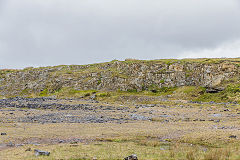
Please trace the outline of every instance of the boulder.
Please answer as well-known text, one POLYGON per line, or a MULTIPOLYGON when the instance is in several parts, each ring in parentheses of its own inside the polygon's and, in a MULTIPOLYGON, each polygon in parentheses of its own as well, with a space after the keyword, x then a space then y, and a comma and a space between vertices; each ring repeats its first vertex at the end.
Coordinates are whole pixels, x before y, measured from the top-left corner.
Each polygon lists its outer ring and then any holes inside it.
POLYGON ((35 156, 49 156, 50 154, 50 152, 38 150, 39 149, 36 149, 34 150, 35 156))
POLYGON ((206 88, 206 93, 218 93, 224 90, 224 88, 219 88, 221 87, 217 88, 213 88, 209 87, 210 88, 206 88))
POLYGON ((138 160, 137 155, 134 154, 129 156, 125 158, 123 159, 125 160, 138 160))
POLYGON ((229 138, 237 139, 236 138, 238 137, 235 135, 230 135, 229 138))
POLYGON ((90 98, 94 100, 95 98, 96 100, 96 94, 93 94, 93 96, 92 94, 90 98))

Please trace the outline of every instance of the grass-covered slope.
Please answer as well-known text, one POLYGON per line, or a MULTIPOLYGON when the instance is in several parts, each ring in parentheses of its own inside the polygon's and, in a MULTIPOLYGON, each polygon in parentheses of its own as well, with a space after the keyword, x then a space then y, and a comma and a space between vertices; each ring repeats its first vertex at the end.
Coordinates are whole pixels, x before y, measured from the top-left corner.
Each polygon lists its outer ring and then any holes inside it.
POLYGON ((29 97, 44 96, 69 97, 88 97, 96 93, 98 99, 105 100, 119 100, 121 95, 148 96, 161 96, 173 99, 182 99, 200 101, 214 101, 219 102, 223 101, 240 102, 240 80, 239 76, 240 66, 240 59, 236 58, 234 59, 182 59, 140 60, 128 59, 124 61, 119 61, 115 60, 110 62, 86 65, 64 65, 51 67, 31 68, 26 68, 22 70, 9 70, 11 69, 0 70, 0 96, 4 97, 25 96, 29 97))

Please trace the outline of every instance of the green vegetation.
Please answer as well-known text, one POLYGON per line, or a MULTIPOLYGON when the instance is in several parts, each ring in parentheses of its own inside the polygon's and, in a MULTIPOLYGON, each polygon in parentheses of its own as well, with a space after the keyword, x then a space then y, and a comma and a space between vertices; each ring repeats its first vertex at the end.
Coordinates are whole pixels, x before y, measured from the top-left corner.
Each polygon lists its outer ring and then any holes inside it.
POLYGON ((0 78, 4 77, 6 74, 10 73, 14 73, 19 71, 20 70, 10 69, 4 69, 0 70, 0 78))
POLYGON ((104 92, 102 93, 98 93, 97 96, 100 97, 111 97, 111 94, 108 92, 104 92))
MULTIPOLYGON (((236 102, 240 103, 240 84, 232 84, 227 86, 224 90, 217 93, 207 93, 206 88, 202 87, 191 86, 175 87, 163 87, 159 88, 155 85, 149 86, 147 90, 137 91, 137 89, 129 89, 126 91, 120 91, 122 90, 114 91, 89 90, 78 90, 68 87, 63 88, 50 92, 49 89, 45 89, 38 94, 32 93, 29 89, 25 89, 20 92, 20 96, 35 97, 43 97, 54 96, 58 98, 88 98, 95 93, 97 100, 111 102, 117 102, 121 101, 120 99, 124 96, 125 98, 133 96, 144 97, 155 97, 163 97, 167 96, 170 100, 189 100, 203 102, 208 102, 212 101, 217 102, 236 102)), ((144 103, 152 103, 146 101, 144 103)))
POLYGON ((165 80, 163 79, 159 81, 161 82, 159 83, 164 84, 165 80))
POLYGON ((22 90, 20 94, 21 96, 28 95, 30 94, 30 90, 29 89, 26 89, 22 90))
POLYGON ((63 88, 58 91, 52 94, 53 95, 57 96, 59 98, 76 98, 83 97, 87 97, 97 92, 96 90, 77 90, 70 88, 63 88))
POLYGON ((219 92, 220 93, 207 93, 205 92, 195 99, 197 101, 210 102, 208 101, 221 102, 236 102, 240 103, 240 84, 229 84, 229 86, 228 84, 224 90, 219 92))
POLYGON ((137 93, 137 89, 128 89, 127 92, 132 93, 137 93))
POLYGON ((127 59, 124 61, 120 61, 118 62, 133 63, 163 63, 169 65, 173 64, 174 63, 182 63, 180 64, 189 63, 193 63, 210 64, 218 64, 224 62, 229 62, 238 65, 240 64, 240 58, 201 58, 193 59, 187 58, 185 59, 164 59, 148 60, 143 60, 131 59, 127 59))
POLYGON ((49 95, 49 93, 48 89, 44 89, 44 90, 40 92, 39 96, 44 97, 50 96, 49 95))

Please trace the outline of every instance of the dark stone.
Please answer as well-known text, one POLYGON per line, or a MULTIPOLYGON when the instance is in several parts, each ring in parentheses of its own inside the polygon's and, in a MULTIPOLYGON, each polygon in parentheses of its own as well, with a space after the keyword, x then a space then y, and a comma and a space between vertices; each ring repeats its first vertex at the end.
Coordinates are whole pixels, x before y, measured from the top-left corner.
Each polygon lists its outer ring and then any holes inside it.
POLYGON ((7 135, 7 133, 1 133, 1 135, 7 135))
POLYGON ((123 159, 125 160, 138 160, 137 155, 134 154, 129 156, 125 158, 123 159))
POLYGON ((218 93, 224 90, 224 88, 212 88, 208 87, 210 88, 206 88, 206 93, 218 93))
POLYGON ((235 135, 230 135, 229 138, 232 138, 236 139, 238 137, 235 135))
POLYGON ((58 143, 64 143, 64 140, 59 140, 58 143))
POLYGON ((152 91, 150 92, 157 93, 157 90, 153 89, 154 90, 150 90, 152 91))

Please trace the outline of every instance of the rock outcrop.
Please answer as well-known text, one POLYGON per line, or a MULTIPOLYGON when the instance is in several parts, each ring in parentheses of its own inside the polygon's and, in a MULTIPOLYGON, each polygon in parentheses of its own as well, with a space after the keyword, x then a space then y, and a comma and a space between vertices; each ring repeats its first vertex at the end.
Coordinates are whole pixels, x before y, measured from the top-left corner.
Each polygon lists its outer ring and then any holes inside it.
POLYGON ((0 96, 6 96, 23 95, 28 93, 39 93, 47 89, 48 91, 53 92, 57 91, 63 88, 69 87, 78 90, 135 90, 139 91, 152 88, 187 86, 200 86, 212 88, 221 86, 223 82, 239 76, 240 66, 240 62, 232 59, 197 59, 193 60, 164 60, 142 61, 138 60, 118 61, 114 61, 106 63, 87 65, 65 65, 52 67, 32 68, 28 68, 21 70, 0 70, 0 96))

